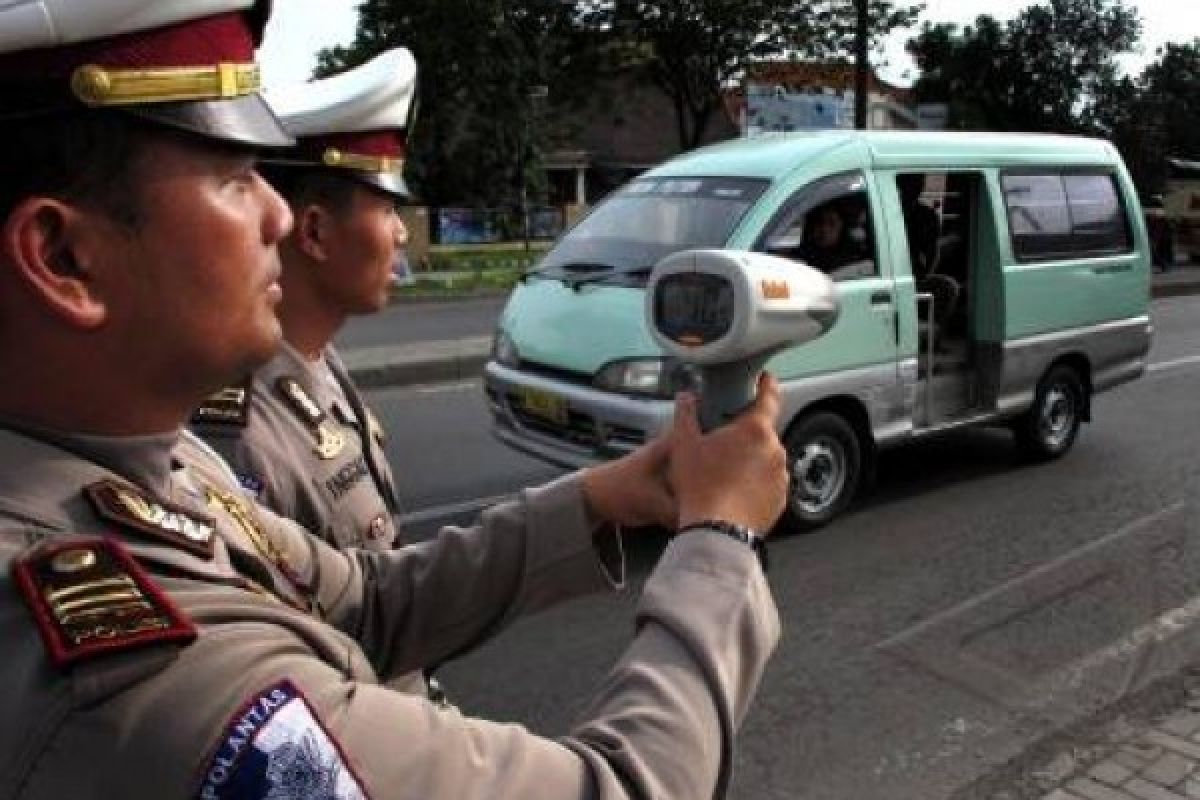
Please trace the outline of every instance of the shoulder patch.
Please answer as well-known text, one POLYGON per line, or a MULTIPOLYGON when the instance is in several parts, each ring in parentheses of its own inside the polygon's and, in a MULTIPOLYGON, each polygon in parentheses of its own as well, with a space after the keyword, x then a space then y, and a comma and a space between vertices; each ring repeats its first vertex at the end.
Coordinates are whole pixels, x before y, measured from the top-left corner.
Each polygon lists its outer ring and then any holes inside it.
POLYGON ((294 377, 284 376, 277 380, 275 386, 280 395, 300 418, 316 439, 314 454, 323 460, 333 459, 341 452, 345 445, 345 440, 341 432, 329 423, 328 415, 294 377))
POLYGON ((157 501, 134 489, 111 480, 102 480, 86 486, 84 491, 97 513, 106 520, 177 546, 206 559, 213 558, 215 522, 212 518, 174 504, 157 501))
POLYGON ((96 537, 39 548, 12 563, 14 582, 33 615, 53 665, 60 669, 89 658, 110 653, 128 651, 163 642, 189 643, 197 637, 196 628, 118 541, 96 537))
POLYGON ((363 784, 351 769, 341 748, 317 717, 307 700, 291 681, 284 680, 254 695, 229 721, 205 769, 201 785, 195 796, 199 800, 221 800, 225 798, 244 800, 300 800, 305 797, 326 800, 369 800, 363 784))
POLYGON ((243 427, 247 424, 251 384, 248 380, 241 384, 225 388, 208 397, 203 403, 194 410, 191 419, 192 424, 221 425, 243 427))

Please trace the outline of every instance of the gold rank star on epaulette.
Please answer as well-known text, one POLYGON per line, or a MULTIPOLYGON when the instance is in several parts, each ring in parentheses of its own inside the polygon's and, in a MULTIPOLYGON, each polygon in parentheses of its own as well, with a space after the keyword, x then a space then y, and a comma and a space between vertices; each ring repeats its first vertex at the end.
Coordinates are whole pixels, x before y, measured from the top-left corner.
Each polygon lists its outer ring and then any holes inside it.
POLYGON ((64 668, 84 659, 166 643, 191 643, 198 633, 193 625, 118 541, 105 538, 75 539, 34 550, 13 562, 13 576, 19 592, 32 612, 51 661, 56 668, 64 668))

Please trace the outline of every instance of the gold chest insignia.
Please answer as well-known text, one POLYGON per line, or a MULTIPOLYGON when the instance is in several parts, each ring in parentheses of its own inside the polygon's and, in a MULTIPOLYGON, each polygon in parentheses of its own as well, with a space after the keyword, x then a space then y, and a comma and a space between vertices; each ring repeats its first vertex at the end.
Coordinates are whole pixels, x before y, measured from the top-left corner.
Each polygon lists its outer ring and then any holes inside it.
POLYGON ((344 435, 331 423, 328 415, 316 402, 296 379, 285 376, 276 381, 276 387, 283 398, 304 423, 316 440, 314 452, 320 460, 330 460, 337 457, 347 444, 344 435))
POLYGON ((204 489, 208 504, 211 508, 228 516, 249 540, 255 550, 275 567, 283 576, 296 594, 296 597, 276 595, 291 606, 306 611, 310 610, 309 587, 300 577, 286 555, 262 529, 253 512, 237 495, 205 485, 204 489))

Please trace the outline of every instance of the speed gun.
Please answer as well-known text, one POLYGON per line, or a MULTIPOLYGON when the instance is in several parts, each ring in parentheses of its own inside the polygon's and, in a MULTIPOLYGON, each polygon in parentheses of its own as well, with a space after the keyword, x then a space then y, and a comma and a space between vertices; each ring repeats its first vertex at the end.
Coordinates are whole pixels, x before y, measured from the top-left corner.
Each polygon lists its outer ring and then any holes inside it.
POLYGON ((835 285, 825 274, 798 262, 767 254, 727 250, 689 250, 670 255, 654 266, 646 289, 645 312, 647 325, 660 347, 684 364, 691 376, 689 388, 698 393, 700 423, 706 431, 721 425, 751 403, 755 395, 757 379, 766 361, 782 349, 816 339, 830 329, 837 320, 840 308, 835 285))

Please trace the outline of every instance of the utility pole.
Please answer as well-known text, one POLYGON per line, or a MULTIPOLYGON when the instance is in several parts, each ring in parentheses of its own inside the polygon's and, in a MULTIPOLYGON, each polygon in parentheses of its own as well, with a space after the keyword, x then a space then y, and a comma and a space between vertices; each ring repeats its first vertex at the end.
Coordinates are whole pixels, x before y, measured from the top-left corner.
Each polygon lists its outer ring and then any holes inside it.
POLYGON ((868 90, 868 31, 869 25, 868 0, 855 0, 857 22, 855 44, 855 129, 862 130, 867 128, 868 90))

